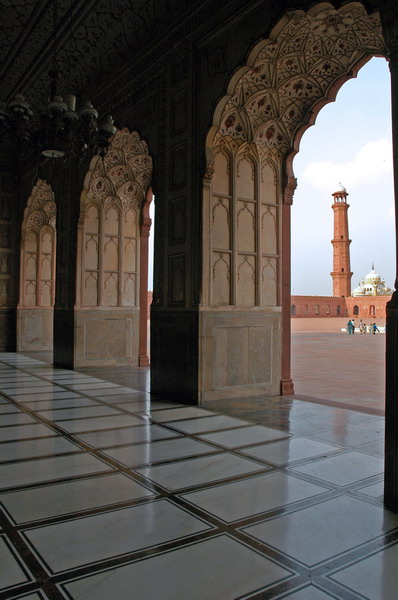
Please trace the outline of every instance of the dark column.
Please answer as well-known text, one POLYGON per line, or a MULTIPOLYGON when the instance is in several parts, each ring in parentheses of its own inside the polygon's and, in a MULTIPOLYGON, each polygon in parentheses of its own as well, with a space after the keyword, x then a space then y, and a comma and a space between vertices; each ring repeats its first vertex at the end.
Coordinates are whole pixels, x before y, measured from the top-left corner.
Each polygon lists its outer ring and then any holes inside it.
POLYGON ((74 308, 76 295, 76 265, 77 243, 77 227, 80 209, 80 192, 82 188, 82 177, 79 177, 79 170, 75 160, 71 158, 67 165, 55 164, 53 170, 52 184, 55 194, 55 199, 57 206, 56 290, 54 313, 54 365, 66 368, 74 368, 75 332, 75 312, 74 308))
MULTIPOLYGON (((387 306, 386 331, 386 421, 385 444, 385 478, 384 501, 386 507, 398 511, 398 378, 397 374, 398 368, 398 292, 395 291, 387 306)), ((390 61, 392 104, 392 127, 393 149, 395 209, 396 235, 396 257, 398 266, 398 8, 394 2, 384 1, 380 10, 384 37, 388 51, 390 61)), ((398 274, 394 285, 397 291, 398 283, 398 274)))
POLYGON ((19 264, 20 222, 18 174, 18 165, 15 150, 12 144, 3 143, 1 148, 0 161, 0 351, 16 351, 16 309, 19 293, 19 264))

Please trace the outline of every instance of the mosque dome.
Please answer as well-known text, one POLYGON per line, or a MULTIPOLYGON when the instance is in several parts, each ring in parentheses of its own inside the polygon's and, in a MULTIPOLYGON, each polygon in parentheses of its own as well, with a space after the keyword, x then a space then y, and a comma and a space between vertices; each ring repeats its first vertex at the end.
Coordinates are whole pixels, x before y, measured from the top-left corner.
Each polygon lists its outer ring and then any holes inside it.
POLYGON ((375 271, 373 263, 372 268, 370 272, 361 280, 358 286, 352 293, 353 296, 380 296, 391 295, 392 291, 390 288, 386 287, 385 282, 379 274, 375 271))

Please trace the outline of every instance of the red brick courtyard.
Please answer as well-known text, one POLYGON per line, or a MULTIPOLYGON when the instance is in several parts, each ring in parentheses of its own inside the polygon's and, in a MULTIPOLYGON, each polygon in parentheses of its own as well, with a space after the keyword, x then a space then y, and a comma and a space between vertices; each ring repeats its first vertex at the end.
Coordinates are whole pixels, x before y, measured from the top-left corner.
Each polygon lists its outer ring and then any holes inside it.
MULTIPOLYGON (((348 318, 297 318, 292 320, 292 376, 295 387, 295 395, 347 405, 358 408, 384 411, 384 376, 385 354, 385 334, 349 335, 340 331, 346 324, 348 318)), ((385 325, 380 321, 377 325, 385 325)))

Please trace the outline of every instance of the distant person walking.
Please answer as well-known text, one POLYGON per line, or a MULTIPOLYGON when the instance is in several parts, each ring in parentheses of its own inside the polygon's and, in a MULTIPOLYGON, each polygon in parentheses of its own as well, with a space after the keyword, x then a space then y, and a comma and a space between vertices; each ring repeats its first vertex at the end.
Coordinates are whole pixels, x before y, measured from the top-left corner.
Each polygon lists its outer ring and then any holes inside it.
POLYGON ((373 335, 375 335, 376 331, 380 333, 380 332, 376 324, 377 323, 373 323, 372 327, 373 331, 373 335))
POLYGON ((350 319, 347 323, 347 332, 348 334, 352 334, 352 323, 350 319))
POLYGON ((355 334, 355 321, 356 320, 352 319, 352 334, 355 334))

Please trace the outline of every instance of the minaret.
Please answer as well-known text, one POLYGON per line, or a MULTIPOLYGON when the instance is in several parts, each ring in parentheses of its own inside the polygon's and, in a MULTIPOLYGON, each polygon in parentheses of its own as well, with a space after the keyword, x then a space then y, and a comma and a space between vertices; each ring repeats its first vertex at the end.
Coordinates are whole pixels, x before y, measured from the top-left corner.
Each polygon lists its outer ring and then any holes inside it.
POLYGON ((348 194, 345 188, 340 184, 340 189, 332 194, 334 201, 332 208, 334 212, 334 237, 331 242, 333 246, 333 270, 331 273, 333 280, 333 296, 338 297, 339 296, 347 297, 351 296, 351 280, 352 274, 350 264, 350 254, 349 247, 351 243, 348 231, 348 212, 349 204, 347 204, 347 198, 348 194))

